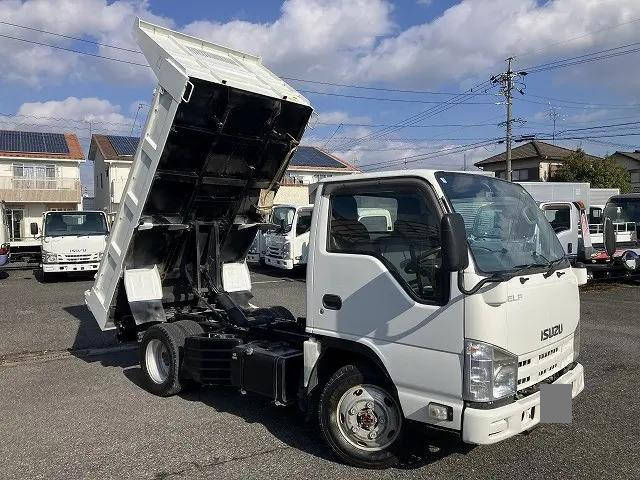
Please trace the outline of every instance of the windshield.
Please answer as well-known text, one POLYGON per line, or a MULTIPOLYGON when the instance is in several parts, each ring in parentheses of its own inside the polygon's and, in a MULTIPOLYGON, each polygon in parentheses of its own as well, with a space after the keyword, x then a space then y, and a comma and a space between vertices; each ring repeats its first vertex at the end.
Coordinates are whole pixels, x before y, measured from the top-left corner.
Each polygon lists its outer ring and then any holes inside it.
POLYGON ((105 217, 102 213, 96 212, 51 212, 46 215, 44 230, 44 235, 55 237, 72 235, 106 235, 108 232, 105 217))
POLYGON ((638 222, 640 223, 640 196, 636 198, 614 198, 609 200, 604 209, 603 216, 611 218, 613 223, 638 222))
POLYGON ((290 232, 295 212, 295 208, 291 207, 276 207, 273 209, 272 222, 280 227, 276 231, 282 231, 281 227, 284 221, 284 233, 290 232))
POLYGON ((564 251, 548 221, 533 199, 521 186, 501 180, 476 174, 466 174, 438 172, 436 177, 455 211, 461 214, 464 220, 469 245, 474 259, 479 270, 484 273, 506 272, 528 266, 545 266, 564 257, 564 251))

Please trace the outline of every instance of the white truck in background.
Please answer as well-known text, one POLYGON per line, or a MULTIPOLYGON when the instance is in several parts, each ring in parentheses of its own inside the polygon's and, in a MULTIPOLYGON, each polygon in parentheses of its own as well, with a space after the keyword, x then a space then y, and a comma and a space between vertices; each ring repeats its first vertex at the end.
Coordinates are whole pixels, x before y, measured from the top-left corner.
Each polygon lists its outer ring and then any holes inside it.
POLYGON ((305 318, 296 318, 284 307, 257 307, 251 304, 251 279, 244 259, 257 230, 265 224, 273 196, 313 111, 307 100, 263 66, 258 58, 138 20, 134 34, 159 82, 106 251, 92 288, 84 294, 86 303, 102 330, 115 330, 120 341, 139 342, 142 381, 152 394, 171 397, 192 383, 264 395, 278 405, 295 405, 319 420, 319 432, 340 460, 359 467, 382 468, 395 465, 404 453, 403 437, 410 422, 440 432, 454 432, 470 444, 493 444, 535 427, 548 405, 541 401, 541 385, 570 385, 565 394, 573 399, 584 389, 584 369, 577 360, 580 350, 580 308, 578 286, 586 282, 586 271, 571 266, 542 211, 520 185, 493 178, 458 172, 414 170, 336 177, 319 182, 310 223, 305 318), (390 226, 376 220, 372 230, 359 219, 359 208, 375 209, 394 222, 390 226))
POLYGON ((589 183, 537 182, 519 182, 531 195, 544 213, 557 236, 565 252, 572 262, 584 262, 593 255, 593 251, 588 222, 587 212, 589 208, 591 191, 589 183))
POLYGON ((590 191, 589 218, 589 224, 597 226, 602 224, 603 220, 602 213, 608 200, 613 196, 621 194, 619 188, 591 188, 590 191))
MULTIPOLYGON (((309 231, 313 205, 309 204, 300 206, 286 205, 274 206, 271 222, 279 226, 263 234, 266 252, 264 259, 265 264, 273 267, 290 270, 307 264, 308 258, 309 231)), ((393 222, 389 210, 372 207, 358 207, 358 221, 367 227, 369 231, 380 231, 384 232, 393 230, 393 222)))
POLYGON ((602 212, 603 222, 596 225, 591 225, 591 235, 595 247, 602 249, 604 244, 607 233, 605 225, 610 225, 612 231, 611 235, 615 237, 615 251, 606 253, 602 251, 593 256, 590 268, 599 270, 599 274, 604 277, 633 276, 640 274, 640 194, 619 194, 609 198, 602 212))
MULTIPOLYGON (((96 272, 106 247, 106 240, 109 233, 105 213, 101 211, 48 211, 43 214, 41 241, 41 271, 43 278, 47 279, 58 273, 87 272, 96 272)), ((32 234, 38 235, 38 223, 31 223, 32 234)))
POLYGON ((264 263, 270 266, 290 270, 307 264, 309 243, 309 235, 313 205, 282 205, 274 206, 270 222, 278 227, 264 232, 264 240, 266 251, 264 258, 264 263))

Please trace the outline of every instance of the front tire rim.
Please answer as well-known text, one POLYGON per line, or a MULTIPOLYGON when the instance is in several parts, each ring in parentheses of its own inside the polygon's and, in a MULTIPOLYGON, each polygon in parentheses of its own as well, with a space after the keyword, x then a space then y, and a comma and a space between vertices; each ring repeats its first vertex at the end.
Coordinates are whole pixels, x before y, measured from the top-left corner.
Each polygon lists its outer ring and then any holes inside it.
POLYGON ((366 451, 378 451, 383 450, 393 443, 399 436, 402 425, 402 417, 400 409, 394 397, 380 387, 368 384, 353 386, 345 392, 338 402, 336 410, 338 427, 345 440, 358 449, 366 451))
POLYGON ((171 363, 170 360, 169 352, 164 342, 157 339, 151 339, 147 345, 145 351, 145 361, 148 374, 152 381, 157 384, 161 384, 165 382, 169 375, 171 363))

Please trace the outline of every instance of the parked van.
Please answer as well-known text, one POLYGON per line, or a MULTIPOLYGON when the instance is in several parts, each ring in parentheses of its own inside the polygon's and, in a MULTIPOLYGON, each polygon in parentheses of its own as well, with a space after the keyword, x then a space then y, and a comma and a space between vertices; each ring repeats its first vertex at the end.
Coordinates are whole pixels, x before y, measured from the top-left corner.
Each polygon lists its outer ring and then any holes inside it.
POLYGON ((0 200, 0 267, 4 266, 9 262, 10 256, 10 250, 8 222, 6 212, 5 203, 0 200))

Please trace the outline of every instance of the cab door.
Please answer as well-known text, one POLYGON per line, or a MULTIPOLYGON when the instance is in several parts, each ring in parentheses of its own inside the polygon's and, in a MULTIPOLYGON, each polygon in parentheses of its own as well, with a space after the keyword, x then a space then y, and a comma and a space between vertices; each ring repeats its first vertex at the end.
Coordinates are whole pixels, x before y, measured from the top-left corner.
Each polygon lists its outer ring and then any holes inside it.
POLYGON ((568 256, 573 256, 577 255, 579 230, 579 219, 577 210, 570 202, 546 202, 539 205, 544 212, 546 217, 561 243, 564 251, 568 256))
POLYGON ((426 407, 430 400, 456 405, 451 426, 458 425, 462 407, 463 298, 452 283, 453 274, 441 271, 440 224, 442 212, 433 189, 425 180, 413 178, 380 178, 373 181, 347 181, 325 184, 316 198, 313 221, 314 227, 307 273, 307 311, 308 331, 321 339, 325 336, 341 340, 348 349, 351 342, 362 344, 384 364, 397 389, 406 417, 427 421, 426 407), (385 209, 392 221, 392 229, 370 230, 358 219, 358 208, 385 209))

